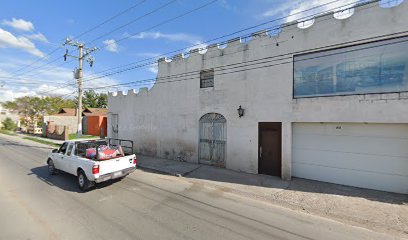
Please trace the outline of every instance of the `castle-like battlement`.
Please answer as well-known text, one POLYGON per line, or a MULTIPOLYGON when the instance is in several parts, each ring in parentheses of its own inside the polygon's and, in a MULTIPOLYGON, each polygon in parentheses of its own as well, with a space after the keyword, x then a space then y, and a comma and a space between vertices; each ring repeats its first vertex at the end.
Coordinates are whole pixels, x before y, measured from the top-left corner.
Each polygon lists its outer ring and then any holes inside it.
MULTIPOLYGON (((278 25, 243 36, 231 39, 217 43, 213 43, 204 47, 190 49, 189 51, 176 54, 171 57, 162 57, 158 59, 159 73, 159 79, 161 76, 160 69, 165 68, 170 68, 179 64, 186 63, 190 60, 199 58, 204 59, 210 59, 216 57, 222 57, 241 52, 247 49, 261 41, 270 41, 267 45, 278 47, 285 43, 294 39, 298 32, 309 37, 320 34, 319 30, 314 29, 313 26, 326 22, 340 22, 345 25, 349 20, 357 16, 361 11, 383 7, 382 1, 373 1, 352 5, 346 8, 326 12, 318 15, 307 17, 278 25)), ((114 92, 109 93, 110 96, 122 96, 148 94, 149 90, 145 87, 138 90, 134 90, 114 92)), ((392 11, 404 2, 404 0, 396 0, 395 5, 390 9, 381 9, 385 11, 392 11)), ((390 0, 385 1, 390 3, 390 0)))

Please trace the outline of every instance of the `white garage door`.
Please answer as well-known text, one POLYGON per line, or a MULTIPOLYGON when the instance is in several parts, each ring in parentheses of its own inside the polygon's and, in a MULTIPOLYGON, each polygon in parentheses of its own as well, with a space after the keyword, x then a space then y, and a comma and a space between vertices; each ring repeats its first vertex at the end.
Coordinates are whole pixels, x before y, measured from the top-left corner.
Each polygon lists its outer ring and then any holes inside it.
POLYGON ((348 123, 295 123, 293 127, 293 176, 297 177, 366 188, 401 193, 408 193, 408 124, 370 124, 348 123))

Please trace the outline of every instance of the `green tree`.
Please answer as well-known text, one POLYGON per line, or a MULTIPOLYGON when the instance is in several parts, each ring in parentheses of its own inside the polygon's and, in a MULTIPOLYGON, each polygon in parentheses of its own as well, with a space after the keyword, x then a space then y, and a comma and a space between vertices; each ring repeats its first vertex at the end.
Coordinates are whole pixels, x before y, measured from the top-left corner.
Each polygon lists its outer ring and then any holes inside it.
POLYGON ((52 97, 50 96, 46 97, 42 97, 26 96, 18 98, 13 101, 8 101, 2 104, 4 108, 17 111, 22 117, 22 123, 27 126, 31 126, 36 123, 41 125, 42 115, 49 115, 57 113, 61 108, 72 108, 76 106, 75 100, 69 99, 64 99, 60 97, 52 97))
POLYGON ((98 93, 93 90, 87 90, 89 91, 84 91, 83 96, 83 107, 86 108, 106 108, 107 106, 107 94, 99 93, 98 93))
POLYGON ((16 123, 10 118, 8 117, 3 121, 2 122, 2 129, 10 131, 15 131, 17 127, 16 123))

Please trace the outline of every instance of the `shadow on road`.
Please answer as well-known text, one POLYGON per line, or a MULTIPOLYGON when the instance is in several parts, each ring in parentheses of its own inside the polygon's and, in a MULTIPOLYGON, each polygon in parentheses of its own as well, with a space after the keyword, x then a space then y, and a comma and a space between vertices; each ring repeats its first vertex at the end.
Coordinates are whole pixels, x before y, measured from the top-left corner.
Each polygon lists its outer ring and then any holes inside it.
MULTIPOLYGON (((34 175, 39 179, 49 185, 57 187, 66 191, 81 193, 83 193, 79 188, 77 184, 77 180, 76 176, 71 175, 64 172, 59 172, 58 174, 54 175, 49 175, 48 170, 48 166, 44 166, 38 167, 31 169, 31 173, 27 174, 30 175, 34 175)), ((96 188, 96 189, 100 189, 111 185, 116 182, 121 181, 119 180, 110 180, 112 181, 108 181, 101 183, 97 184, 96 186, 88 190, 91 191, 96 188)))

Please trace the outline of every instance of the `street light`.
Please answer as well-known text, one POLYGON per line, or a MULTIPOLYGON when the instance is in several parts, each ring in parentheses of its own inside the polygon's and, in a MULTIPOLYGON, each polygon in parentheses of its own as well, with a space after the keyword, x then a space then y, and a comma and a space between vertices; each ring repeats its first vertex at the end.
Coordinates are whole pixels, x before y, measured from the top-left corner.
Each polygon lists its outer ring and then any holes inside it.
POLYGON ((237 109, 239 117, 240 119, 243 115, 244 117, 244 110, 241 106, 241 104, 238 109, 237 109))

